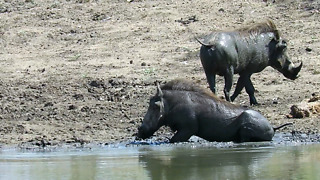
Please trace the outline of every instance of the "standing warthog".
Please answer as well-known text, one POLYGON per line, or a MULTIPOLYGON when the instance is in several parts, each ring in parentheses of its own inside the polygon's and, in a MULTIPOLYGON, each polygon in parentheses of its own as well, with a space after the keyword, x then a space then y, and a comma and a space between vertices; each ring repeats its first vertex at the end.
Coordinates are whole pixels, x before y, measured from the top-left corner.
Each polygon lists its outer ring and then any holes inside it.
POLYGON ((249 110, 218 98, 212 93, 188 81, 180 80, 173 80, 162 86, 157 85, 157 94, 150 98, 149 107, 142 124, 138 129, 137 137, 145 139, 149 137, 162 126, 168 126, 177 133, 171 138, 170 142, 183 142, 188 140, 193 134, 209 141, 233 141, 237 142, 256 141, 269 141, 273 138, 275 130, 291 123, 288 123, 276 128, 272 127, 266 118, 256 111, 249 110))
POLYGON ((215 32, 208 35, 202 40, 197 39, 200 44, 202 44, 200 51, 200 57, 210 88, 213 93, 216 93, 215 82, 216 74, 223 76, 225 80, 224 93, 227 101, 233 101, 238 95, 244 87, 250 98, 250 104, 258 104, 254 95, 254 88, 250 78, 253 73, 260 72, 268 66, 270 66, 282 73, 286 77, 292 80, 296 79, 299 72, 302 66, 302 61, 299 66, 295 67, 286 54, 287 43, 281 39, 278 31, 275 25, 271 20, 266 20, 268 21, 259 24, 229 32, 215 32), (233 82, 233 74, 240 74, 234 93, 230 99, 230 92, 233 82))

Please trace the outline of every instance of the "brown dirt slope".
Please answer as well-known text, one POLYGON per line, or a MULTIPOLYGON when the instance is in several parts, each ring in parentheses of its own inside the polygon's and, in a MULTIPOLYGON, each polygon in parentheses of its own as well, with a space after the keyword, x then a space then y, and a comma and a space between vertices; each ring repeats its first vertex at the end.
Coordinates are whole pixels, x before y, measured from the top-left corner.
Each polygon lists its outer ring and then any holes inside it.
MULTIPOLYGON (((178 77, 197 80, 205 87, 207 87, 205 76, 198 56, 200 45, 194 40, 193 35, 202 36, 212 31, 233 29, 269 18, 273 20, 284 37, 288 39, 288 52, 293 62, 303 61, 304 65, 299 78, 292 82, 271 68, 266 68, 263 72, 253 75, 252 79, 257 90, 256 96, 261 105, 252 108, 261 111, 275 126, 292 120, 295 124, 293 130, 305 132, 319 132, 319 115, 301 119, 287 119, 286 115, 290 112, 291 105, 297 103, 319 91, 320 82, 319 57, 320 53, 319 2, 303 0, 288 0, 272 2, 259 0, 220 1, 216 0, 171 1, 159 0, 115 0, 111 1, 93 0, 1 0, 0 6, 0 144, 18 144, 29 142, 36 144, 46 144, 98 142, 104 143, 131 139, 147 108, 148 98, 155 93, 154 82, 158 80, 164 82, 178 77), (181 24, 181 20, 187 23, 192 32, 181 24)), ((247 94, 243 92, 236 100, 238 104, 249 105, 247 94)), ((218 78, 218 95, 221 96, 224 82, 222 78, 218 78)), ((158 133, 166 133, 165 129, 158 133)))

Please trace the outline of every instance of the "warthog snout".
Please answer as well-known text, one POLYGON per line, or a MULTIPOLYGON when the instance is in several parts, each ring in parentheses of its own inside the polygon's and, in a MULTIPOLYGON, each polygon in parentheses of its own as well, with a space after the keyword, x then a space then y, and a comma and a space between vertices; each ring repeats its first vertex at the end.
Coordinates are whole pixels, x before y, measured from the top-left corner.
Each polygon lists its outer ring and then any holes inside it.
POLYGON ((302 67, 303 63, 301 62, 299 66, 295 67, 292 66, 292 64, 290 64, 287 70, 285 70, 282 72, 284 76, 292 80, 294 80, 298 78, 299 77, 298 74, 300 71, 302 67))
POLYGON ((148 137, 152 136, 153 132, 149 130, 149 128, 143 124, 139 127, 138 128, 138 132, 136 136, 139 138, 143 139, 150 138, 148 137))

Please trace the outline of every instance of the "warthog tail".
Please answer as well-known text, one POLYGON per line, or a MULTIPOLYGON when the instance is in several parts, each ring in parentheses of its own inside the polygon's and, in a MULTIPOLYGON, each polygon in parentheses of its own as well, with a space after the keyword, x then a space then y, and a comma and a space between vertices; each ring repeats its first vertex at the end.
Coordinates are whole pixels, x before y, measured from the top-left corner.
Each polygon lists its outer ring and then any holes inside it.
POLYGON ((193 33, 193 29, 192 31, 188 25, 187 27, 187 24, 182 23, 191 34, 193 35, 194 39, 195 39, 202 45, 207 47, 211 47, 214 45, 206 43, 205 43, 197 37, 196 36, 194 32, 193 33))
POLYGON ((202 42, 199 38, 195 37, 194 38, 202 45, 208 47, 212 47, 213 45, 202 42))
POLYGON ((272 128, 275 130, 273 131, 275 131, 279 129, 289 125, 293 125, 293 123, 289 122, 291 123, 286 123, 277 127, 272 128))

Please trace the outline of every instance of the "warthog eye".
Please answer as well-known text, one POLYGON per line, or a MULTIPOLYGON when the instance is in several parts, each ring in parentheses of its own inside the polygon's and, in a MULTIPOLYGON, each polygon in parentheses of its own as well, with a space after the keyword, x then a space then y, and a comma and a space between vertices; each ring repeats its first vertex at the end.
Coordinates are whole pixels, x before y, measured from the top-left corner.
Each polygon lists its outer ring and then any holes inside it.
POLYGON ((287 47, 287 42, 284 40, 280 40, 277 44, 276 46, 279 51, 285 51, 287 47))

